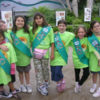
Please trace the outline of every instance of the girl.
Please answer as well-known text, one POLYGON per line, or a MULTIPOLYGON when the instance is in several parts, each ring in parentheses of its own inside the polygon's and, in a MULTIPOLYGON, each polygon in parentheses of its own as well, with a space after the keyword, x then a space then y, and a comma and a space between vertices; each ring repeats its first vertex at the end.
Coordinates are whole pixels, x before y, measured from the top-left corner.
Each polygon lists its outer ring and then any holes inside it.
POLYGON ((30 63, 31 58, 32 56, 30 50, 30 38, 28 28, 26 24, 26 21, 24 17, 22 16, 16 16, 13 24, 12 32, 10 33, 12 40, 13 45, 14 45, 17 57, 17 61, 16 66, 17 64, 17 70, 19 74, 19 79, 21 84, 20 88, 21 92, 26 92, 31 93, 32 91, 32 89, 30 85, 30 79, 29 72, 31 68, 30 63), (26 80, 26 86, 24 83, 24 76, 26 80))
POLYGON ((73 54, 73 59, 75 74, 75 82, 76 82, 74 91, 76 92, 74 93, 79 93, 81 88, 81 87, 87 79, 89 75, 88 59, 88 44, 87 46, 88 42, 88 41, 86 37, 85 38, 86 34, 86 30, 85 27, 81 26, 79 27, 78 28, 76 32, 76 36, 73 40, 72 42, 73 54), (80 78, 80 73, 82 69, 83 70, 83 74, 80 78))
POLYGON ((58 27, 59 31, 58 33, 55 33, 54 41, 55 45, 54 52, 54 59, 50 61, 52 62, 50 62, 51 68, 51 74, 52 80, 56 82, 57 84, 57 88, 58 92, 63 92, 65 89, 65 84, 64 77, 62 71, 63 66, 67 65, 68 53, 67 55, 68 51, 68 46, 70 42, 74 37, 74 34, 71 33, 66 31, 66 25, 67 25, 66 21, 62 20, 61 19, 58 23, 58 27))
POLYGON ((99 97, 100 95, 100 23, 96 21, 94 21, 90 24, 90 28, 88 32, 88 37, 89 35, 88 39, 90 46, 90 51, 89 49, 90 54, 89 61, 90 70, 92 74, 92 78, 93 84, 92 88, 90 90, 91 93, 95 93, 93 95, 93 97, 99 97), (96 86, 97 82, 97 75, 99 75, 99 82, 97 91, 96 92, 97 84, 96 86))
MULTIPOLYGON (((11 44, 6 42, 5 37, 3 31, 0 30, 0 45, 4 45, 8 47, 6 48, 10 49, 7 51, 3 51, 5 50, 0 49, 0 84, 6 85, 7 84, 8 84, 10 89, 11 89, 12 93, 12 94, 14 97, 18 97, 19 96, 15 93, 17 93, 14 87, 13 83, 15 80, 15 74, 14 76, 15 72, 15 69, 16 55, 14 50, 11 44)), ((0 91, 2 95, 3 92, 4 91, 0 91)))
POLYGON ((49 71, 48 67, 49 59, 49 49, 51 46, 51 59, 55 58, 54 57, 53 55, 54 41, 54 37, 52 28, 49 26, 48 25, 46 21, 45 20, 44 16, 40 13, 36 13, 34 16, 33 28, 31 33, 32 45, 32 49, 34 57, 33 56, 35 69, 36 74, 37 88, 37 90, 43 95, 47 95, 48 93, 48 89, 47 91, 48 86, 49 76, 49 71))

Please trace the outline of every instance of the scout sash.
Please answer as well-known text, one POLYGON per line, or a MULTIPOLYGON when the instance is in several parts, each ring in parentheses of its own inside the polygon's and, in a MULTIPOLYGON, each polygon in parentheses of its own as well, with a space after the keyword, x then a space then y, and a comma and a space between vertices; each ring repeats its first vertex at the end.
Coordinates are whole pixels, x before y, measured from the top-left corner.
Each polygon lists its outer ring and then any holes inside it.
POLYGON ((30 50, 18 37, 12 32, 10 33, 13 41, 13 44, 16 48, 29 57, 32 57, 31 51, 30 50))
POLYGON ((88 64, 88 60, 87 57, 86 57, 84 52, 81 46, 80 41, 78 38, 74 38, 73 41, 76 53, 80 61, 85 64, 88 64))
POLYGON ((100 43, 96 36, 94 34, 90 37, 88 37, 88 39, 91 44, 97 51, 98 52, 100 53, 100 43))
POLYGON ((36 48, 45 38, 50 31, 51 27, 46 27, 42 28, 38 34, 36 36, 32 43, 32 50, 33 52, 35 47, 36 48))
POLYGON ((65 61, 67 64, 68 55, 65 48, 63 43, 60 37, 59 33, 55 34, 54 35, 54 39, 55 43, 54 41, 55 45, 55 46, 59 53, 65 61))
POLYGON ((0 50, 0 66, 6 73, 10 75, 10 70, 11 66, 6 58, 0 50))

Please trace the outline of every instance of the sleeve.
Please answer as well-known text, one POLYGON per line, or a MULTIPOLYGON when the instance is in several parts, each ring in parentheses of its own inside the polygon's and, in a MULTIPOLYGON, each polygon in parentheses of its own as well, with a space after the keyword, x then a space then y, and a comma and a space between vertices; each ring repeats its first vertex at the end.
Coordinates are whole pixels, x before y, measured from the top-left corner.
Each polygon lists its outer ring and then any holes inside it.
POLYGON ((54 33, 52 27, 49 34, 50 38, 50 43, 54 43, 54 33))
POLYGON ((34 35, 32 31, 32 27, 29 28, 29 30, 30 40, 31 44, 33 41, 34 35))
POLYGON ((16 63, 17 61, 17 59, 15 51, 12 45, 9 43, 10 47, 9 45, 10 49, 9 47, 10 55, 10 63, 16 63))
POLYGON ((89 40, 88 43, 88 47, 89 53, 94 52, 95 52, 95 50, 93 46, 89 43, 89 40))
POLYGON ((73 41, 72 39, 69 43, 69 47, 73 47, 73 41))
POLYGON ((66 35, 66 41, 67 39, 66 44, 65 46, 69 46, 70 42, 74 39, 75 35, 73 33, 67 32, 66 35))

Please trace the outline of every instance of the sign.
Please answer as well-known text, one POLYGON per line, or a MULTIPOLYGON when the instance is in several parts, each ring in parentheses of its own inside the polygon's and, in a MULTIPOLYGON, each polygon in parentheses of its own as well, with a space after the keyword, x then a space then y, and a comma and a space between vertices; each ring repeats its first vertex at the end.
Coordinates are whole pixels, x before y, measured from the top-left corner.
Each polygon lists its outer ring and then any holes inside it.
POLYGON ((13 25, 12 22, 13 24, 12 17, 12 11, 1 11, 1 16, 2 20, 6 22, 7 28, 7 29, 11 29, 13 25))
POLYGON ((64 19, 65 21, 65 11, 56 11, 56 27, 58 25, 58 21, 64 19))
POLYGON ((84 11, 84 21, 88 22, 91 21, 91 8, 85 8, 84 11))

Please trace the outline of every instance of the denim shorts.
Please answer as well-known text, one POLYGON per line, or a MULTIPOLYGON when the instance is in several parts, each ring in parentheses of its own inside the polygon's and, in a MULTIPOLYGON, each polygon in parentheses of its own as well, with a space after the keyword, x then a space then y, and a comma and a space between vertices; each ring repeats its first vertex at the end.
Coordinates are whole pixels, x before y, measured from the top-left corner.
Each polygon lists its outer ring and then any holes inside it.
POLYGON ((63 75, 62 70, 63 66, 51 66, 51 79, 56 82, 57 82, 63 79, 63 75))

